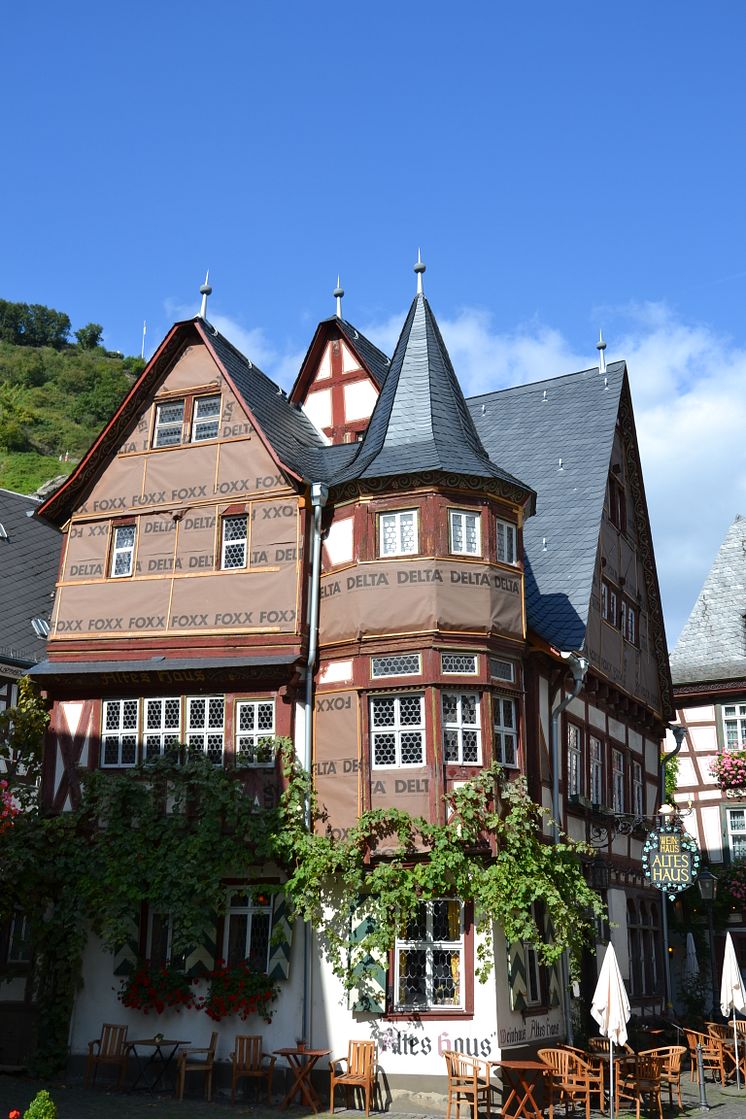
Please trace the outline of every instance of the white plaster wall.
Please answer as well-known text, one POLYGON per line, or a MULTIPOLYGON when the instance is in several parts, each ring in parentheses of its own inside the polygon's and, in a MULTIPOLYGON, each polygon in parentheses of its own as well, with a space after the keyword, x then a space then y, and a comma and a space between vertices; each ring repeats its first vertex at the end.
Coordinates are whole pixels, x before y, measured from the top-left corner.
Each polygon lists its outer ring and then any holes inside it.
POLYGON ((353 540, 354 518, 349 515, 339 519, 335 519, 330 526, 323 543, 325 558, 329 564, 334 565, 350 562, 353 557, 353 540))
POLYGON ((707 851, 712 862, 723 862, 722 839, 722 830, 719 806, 708 806, 701 809, 703 835, 702 842, 707 851))
POLYGON ((693 761, 689 758, 685 756, 679 755, 678 779, 677 782, 678 786, 683 787, 693 786, 698 784, 698 780, 693 761))
POLYGON ((718 749, 717 736, 715 725, 690 727, 689 732, 694 748, 697 753, 704 752, 716 753, 718 749))
POLYGON ((307 396, 303 409, 313 424, 320 429, 331 426, 331 393, 329 389, 314 391, 307 396))
POLYGON ((608 732, 610 736, 620 742, 624 743, 626 740, 626 728, 625 724, 609 716, 608 721, 608 732))
POLYGON ((326 663, 320 674, 320 683, 327 684, 341 682, 346 682, 352 680, 353 674, 353 662, 350 660, 336 661, 326 663))
POLYGON ((360 363, 344 342, 341 343, 342 357, 342 371, 346 373, 356 371, 360 369, 360 363))
POLYGON ((584 721, 586 709, 584 701, 577 697, 570 701, 566 710, 569 713, 584 721))
POLYGON ((627 731, 628 739, 628 744, 630 748, 637 752, 642 752, 643 744, 643 738, 641 734, 629 727, 627 731))
POLYGON ((588 720, 590 724, 606 734, 606 714, 597 708, 589 704, 588 709, 588 720))
POLYGON ((344 385, 345 419, 349 421, 353 420, 366 419, 371 415, 378 396, 376 389, 367 379, 344 385))

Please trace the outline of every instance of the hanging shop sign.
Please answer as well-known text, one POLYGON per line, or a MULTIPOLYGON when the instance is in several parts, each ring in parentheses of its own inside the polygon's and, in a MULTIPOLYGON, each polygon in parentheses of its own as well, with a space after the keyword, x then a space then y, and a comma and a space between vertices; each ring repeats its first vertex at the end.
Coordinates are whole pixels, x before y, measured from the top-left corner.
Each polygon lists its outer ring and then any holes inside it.
POLYGON ((700 853, 695 840, 679 826, 659 828, 649 833, 643 849, 642 860, 643 873, 652 886, 664 893, 673 901, 677 895, 694 884, 698 874, 700 862, 700 853))

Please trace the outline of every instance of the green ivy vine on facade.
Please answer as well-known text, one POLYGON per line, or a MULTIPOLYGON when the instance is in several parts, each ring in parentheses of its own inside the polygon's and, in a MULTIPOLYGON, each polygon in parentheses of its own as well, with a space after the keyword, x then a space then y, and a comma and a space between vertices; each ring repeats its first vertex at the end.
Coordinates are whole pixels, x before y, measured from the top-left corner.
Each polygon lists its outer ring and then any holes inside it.
MULTIPOLYGON (((424 899, 453 896, 472 906, 477 937, 477 975, 484 980, 494 963, 493 925, 501 926, 508 942, 531 941, 543 963, 552 964, 565 949, 576 960, 604 906, 584 878, 582 860, 589 850, 567 838, 555 846, 545 840, 548 813, 530 799, 524 778, 507 779, 498 765, 485 770, 445 797, 448 823, 435 824, 394 809, 365 812, 344 839, 334 838, 289 738, 276 740, 285 780, 277 805, 262 809, 245 793, 239 772, 213 766, 204 755, 181 750, 179 758, 159 758, 123 772, 81 772, 81 805, 74 811, 52 816, 25 797, 24 810, 0 836, 4 886, 0 914, 8 920, 16 907, 28 914, 35 965, 34 983, 40 1016, 36 1071, 43 1075, 65 1065, 69 1021, 89 930, 93 930, 112 953, 126 941, 143 904, 171 917, 173 954, 178 957, 214 934, 215 916, 225 905, 225 879, 261 880, 265 875, 283 884, 263 887, 266 893, 282 888, 294 913, 315 928, 321 950, 348 991, 364 982, 366 969, 380 959, 424 899), (350 920, 356 910, 368 915, 367 932, 351 945, 350 920), (537 926, 535 903, 539 903, 553 932, 550 941, 537 926), (312 827, 305 825, 310 804, 312 827)), ((24 689, 24 736, 16 742, 17 781, 23 777, 22 754, 39 759, 46 714, 40 699, 24 689)))

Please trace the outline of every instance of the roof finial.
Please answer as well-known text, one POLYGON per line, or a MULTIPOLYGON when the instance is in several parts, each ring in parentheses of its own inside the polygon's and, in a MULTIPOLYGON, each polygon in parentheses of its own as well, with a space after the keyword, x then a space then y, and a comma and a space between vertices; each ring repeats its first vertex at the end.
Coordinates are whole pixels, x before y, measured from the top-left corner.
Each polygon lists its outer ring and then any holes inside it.
POLYGON ((340 284, 340 277, 338 273, 337 284, 333 294, 336 300, 336 317, 340 319, 342 318, 342 299, 345 293, 340 284))
POLYGON ((602 331, 599 331, 599 340, 596 347, 599 352, 599 374, 606 374, 605 350, 606 348, 606 343, 603 338, 602 331))
POLYGON ((205 281, 200 287, 199 291, 202 296, 202 300, 199 315, 200 318, 206 321, 207 298, 212 292, 212 288, 209 284, 209 269, 206 273, 205 281))
POLYGON ((417 262, 414 267, 414 271, 417 275, 417 294, 419 295, 423 294, 422 274, 426 271, 426 265, 422 262, 420 249, 418 247, 418 257, 417 262))

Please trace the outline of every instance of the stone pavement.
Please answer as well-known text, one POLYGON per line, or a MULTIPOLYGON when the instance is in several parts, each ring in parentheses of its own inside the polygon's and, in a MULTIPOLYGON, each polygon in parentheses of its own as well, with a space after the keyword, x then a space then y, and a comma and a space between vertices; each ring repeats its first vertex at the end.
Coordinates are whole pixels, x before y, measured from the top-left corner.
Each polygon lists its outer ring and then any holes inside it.
MULTIPOLYGON (((194 1092, 182 1102, 176 1101, 173 1094, 154 1097, 144 1093, 115 1093, 104 1088, 86 1089, 77 1081, 38 1082, 29 1078, 0 1074, 0 1119, 6 1119, 10 1110, 17 1108, 22 1114, 39 1089, 47 1087, 57 1106, 59 1119, 146 1119, 150 1116, 166 1119, 214 1119, 250 1116, 254 1119, 279 1119, 280 1114, 290 1119, 303 1119, 312 1113, 305 1107, 292 1107, 281 1114, 275 1106, 238 1104, 231 1108, 229 1094, 219 1091, 209 1105, 194 1092)), ((395 1092, 385 1113, 391 1119, 443 1119, 446 1101, 444 1095, 395 1092)), ((739 1092, 734 1085, 723 1088, 708 1081, 706 1085, 707 1100, 712 1119, 746 1119, 746 1087, 739 1092)), ((679 1114, 694 1119, 703 1119, 706 1113, 699 1110, 699 1093, 686 1074, 682 1077, 683 1111, 669 1109, 664 1100, 664 1119, 672 1119, 679 1114)), ((337 1119, 363 1119, 364 1111, 347 1111, 338 1105, 336 1113, 337 1119)), ((635 1112, 622 1111, 621 1119, 628 1119, 635 1112)), ((320 1111, 319 1119, 330 1116, 330 1111, 320 1111)), ((581 1109, 574 1113, 578 1119, 585 1119, 581 1109)), ((592 1119, 600 1119, 600 1113, 594 1111, 592 1119)), ((469 1113, 467 1108, 461 1112, 468 1119, 469 1113)), ((558 1117, 563 1115, 562 1109, 557 1110, 558 1117)))

